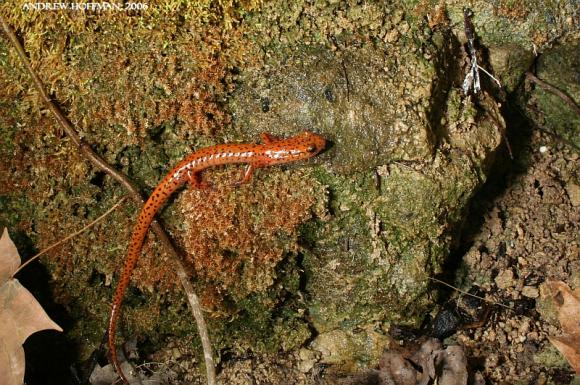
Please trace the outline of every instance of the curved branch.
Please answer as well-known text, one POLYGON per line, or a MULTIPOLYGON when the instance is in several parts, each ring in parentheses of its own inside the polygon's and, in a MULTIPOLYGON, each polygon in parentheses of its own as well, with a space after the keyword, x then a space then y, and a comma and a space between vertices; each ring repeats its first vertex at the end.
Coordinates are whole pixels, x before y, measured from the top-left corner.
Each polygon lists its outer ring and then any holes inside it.
MULTIPOLYGON (((20 59, 31 77, 35 87, 63 130, 78 148, 82 155, 88 159, 92 164, 116 180, 129 192, 132 199, 137 203, 142 206, 144 202, 142 195, 128 177, 111 166, 87 144, 82 140, 72 125, 48 95, 41 80, 32 67, 23 48, 14 32, 0 14, 0 22, 9 39, 16 50, 20 59)), ((179 252, 175 247, 166 231, 156 220, 152 224, 152 228, 158 239, 172 256, 177 268, 177 273, 188 299, 194 317, 196 321, 203 348, 206 368, 207 380, 209 385, 216 385, 215 367, 211 345, 207 328, 199 301, 188 278, 185 267, 181 261, 179 252)))
POLYGON ((580 108, 573 98, 571 97, 563 91, 556 87, 542 80, 537 77, 532 73, 528 71, 526 74, 526 78, 539 86, 543 89, 557 96, 562 99, 565 103, 569 105, 574 112, 578 115, 580 115, 580 108))

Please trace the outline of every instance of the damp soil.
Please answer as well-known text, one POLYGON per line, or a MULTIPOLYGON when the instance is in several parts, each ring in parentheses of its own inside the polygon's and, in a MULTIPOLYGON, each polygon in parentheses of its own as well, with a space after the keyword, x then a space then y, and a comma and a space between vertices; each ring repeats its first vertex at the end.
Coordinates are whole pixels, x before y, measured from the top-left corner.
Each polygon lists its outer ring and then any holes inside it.
POLYGON ((474 201, 474 206, 462 242, 462 251, 456 277, 468 283, 463 289, 478 288, 488 300, 508 306, 513 310, 489 304, 490 311, 482 326, 459 331, 454 339, 466 349, 472 369, 482 372, 487 383, 569 384, 573 377, 571 369, 550 343, 547 336, 560 334, 557 320, 543 298, 543 283, 559 279, 576 288, 580 280, 580 262, 578 244, 580 205, 577 182, 578 174, 578 153, 570 146, 538 130, 532 132, 512 159, 507 159, 474 201))

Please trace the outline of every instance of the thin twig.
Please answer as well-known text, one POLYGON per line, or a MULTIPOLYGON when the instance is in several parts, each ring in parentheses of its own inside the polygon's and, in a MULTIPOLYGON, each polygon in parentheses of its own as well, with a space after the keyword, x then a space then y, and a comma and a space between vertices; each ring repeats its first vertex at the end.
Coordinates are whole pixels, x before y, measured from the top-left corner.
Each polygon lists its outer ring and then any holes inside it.
MULTIPOLYGON (((144 202, 142 195, 128 177, 111 166, 87 144, 82 140, 72 125, 48 95, 45 90, 42 82, 32 67, 20 42, 4 18, 0 15, 0 22, 7 35, 32 79, 35 87, 42 97, 57 121, 67 135, 79 149, 82 154, 94 165, 119 182, 129 192, 132 199, 142 206, 144 202)), ((194 317, 196 321, 204 353, 208 385, 216 385, 215 367, 209 335, 198 298, 194 291, 178 252, 167 233, 158 222, 154 221, 151 226, 158 239, 172 256, 177 268, 177 273, 188 299, 194 317)))
POLYGON ((485 298, 472 294, 460 289, 455 287, 450 284, 435 278, 429 277, 427 278, 431 280, 437 282, 455 290, 467 296, 469 296, 483 301, 489 303, 500 306, 513 311, 514 309, 506 305, 497 302, 491 301, 485 298))
POLYGON ((13 277, 26 266, 32 262, 37 259, 48 251, 61 244, 69 240, 82 233, 86 230, 93 226, 107 216, 126 200, 129 196, 124 196, 115 204, 103 214, 97 218, 86 225, 75 233, 71 234, 55 243, 42 250, 20 266, 12 275, 13 277))
POLYGON ((493 81, 495 81, 499 88, 501 88, 502 87, 500 81, 496 78, 489 72, 484 68, 479 65, 478 64, 478 68, 490 77, 493 81))
POLYGON ((577 115, 580 115, 580 108, 577 103, 573 99, 573 98, 568 95, 563 91, 552 85, 538 78, 532 73, 528 71, 526 74, 526 78, 539 86, 543 89, 561 98, 564 102, 568 104, 577 115))

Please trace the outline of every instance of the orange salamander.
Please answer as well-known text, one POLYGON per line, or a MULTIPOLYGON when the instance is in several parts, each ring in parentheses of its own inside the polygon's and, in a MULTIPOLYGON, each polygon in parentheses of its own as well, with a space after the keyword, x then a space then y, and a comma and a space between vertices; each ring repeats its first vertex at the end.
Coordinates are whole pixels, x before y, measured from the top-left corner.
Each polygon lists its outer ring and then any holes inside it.
POLYGON ((149 228, 158 210, 178 188, 187 183, 194 188, 202 189, 208 187, 201 179, 200 173, 205 169, 214 166, 230 164, 248 164, 244 174, 239 184, 249 182, 255 169, 268 166, 287 163, 310 158, 316 155, 324 149, 326 142, 324 138, 312 132, 306 131, 284 140, 265 133, 261 134, 262 144, 221 144, 205 148, 195 152, 187 157, 171 170, 156 187, 142 208, 133 231, 120 279, 114 295, 108 327, 108 344, 114 368, 124 382, 128 382, 121 369, 118 360, 115 341, 116 328, 120 314, 123 297, 129 284, 131 275, 140 256, 145 238, 149 228))

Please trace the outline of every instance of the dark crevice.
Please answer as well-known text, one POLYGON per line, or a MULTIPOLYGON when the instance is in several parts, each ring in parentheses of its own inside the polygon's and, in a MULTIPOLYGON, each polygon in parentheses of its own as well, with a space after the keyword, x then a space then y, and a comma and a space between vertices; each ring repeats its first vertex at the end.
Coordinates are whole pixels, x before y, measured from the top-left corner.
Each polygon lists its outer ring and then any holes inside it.
POLYGON ((96 171, 94 174, 94 175, 90 180, 89 182, 94 185, 100 188, 103 188, 105 184, 105 179, 106 173, 101 171, 96 171))
MULTIPOLYGON (((299 286, 298 290, 306 296, 308 295, 306 291, 308 280, 308 276, 307 269, 304 264, 304 254, 299 254, 296 258, 296 265, 300 274, 299 279, 299 286)), ((315 327, 311 320, 307 308, 303 318, 307 326, 310 333, 309 337, 303 344, 303 346, 307 346, 314 341, 319 334, 318 330, 315 327)))
POLYGON ((461 61, 459 56, 462 51, 460 43, 455 36, 449 31, 441 31, 436 33, 445 41, 442 47, 437 47, 435 43, 432 43, 438 51, 430 54, 434 57, 434 64, 437 74, 434 78, 432 87, 433 91, 433 95, 430 102, 430 107, 427 114, 428 119, 432 126, 434 145, 434 152, 439 147, 442 142, 448 139, 446 124, 442 123, 442 119, 446 113, 447 100, 451 89, 459 80, 461 72, 461 61))
MULTIPOLYGON (((517 94, 507 96, 506 102, 502 103, 501 112, 506 122, 506 137, 511 146, 511 155, 506 146, 501 146, 496 155, 495 161, 488 172, 488 179, 471 200, 469 208, 461 227, 456 245, 452 250, 448 259, 442 268, 442 273, 437 278, 453 284, 464 272, 460 270, 462 258, 474 244, 473 240, 480 232, 485 221, 485 216, 493 207, 495 200, 507 191, 513 182, 521 175, 525 173, 530 166, 528 160, 529 145, 532 133, 532 124, 515 108, 511 107, 516 101, 517 94)), ((437 284, 433 284, 444 293, 448 293, 451 289, 441 287, 437 284)))

